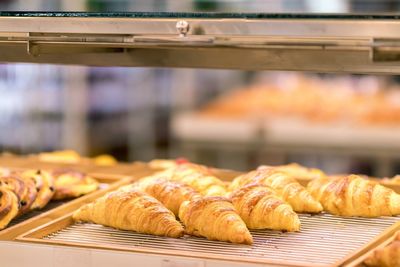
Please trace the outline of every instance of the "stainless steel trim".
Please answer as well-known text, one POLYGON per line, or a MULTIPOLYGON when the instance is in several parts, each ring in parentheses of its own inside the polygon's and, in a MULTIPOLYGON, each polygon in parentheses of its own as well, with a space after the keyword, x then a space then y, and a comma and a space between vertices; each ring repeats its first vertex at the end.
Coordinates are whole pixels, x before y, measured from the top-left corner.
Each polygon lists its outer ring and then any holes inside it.
MULTIPOLYGON (((330 37, 334 36, 338 37, 397 38, 400 34, 400 21, 392 20, 322 19, 185 19, 191 26, 191 31, 189 31, 189 35, 195 32, 210 35, 279 36, 287 36, 330 37)), ((64 33, 109 34, 177 34, 176 23, 182 19, 161 19, 153 18, 149 19, 129 18, 82 18, 72 17, 68 18, 64 17, 55 18, 41 17, 0 17, 0 32, 17 32, 64 33)))
POLYGON ((23 62, 69 64, 77 64, 95 66, 126 66, 212 68, 255 70, 282 70, 335 72, 400 74, 400 21, 393 20, 307 19, 185 19, 186 24, 177 31, 176 25, 182 19, 94 18, 61 17, 57 18, 39 17, 0 17, 0 62, 23 62))

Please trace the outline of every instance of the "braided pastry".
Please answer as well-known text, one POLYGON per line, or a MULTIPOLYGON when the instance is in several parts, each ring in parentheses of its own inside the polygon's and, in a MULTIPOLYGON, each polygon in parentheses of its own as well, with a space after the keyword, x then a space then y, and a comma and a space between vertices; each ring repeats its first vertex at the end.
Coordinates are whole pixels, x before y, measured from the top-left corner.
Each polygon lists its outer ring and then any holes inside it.
POLYGON ((399 267, 400 265, 400 232, 398 232, 397 236, 393 242, 386 247, 379 249, 375 250, 371 256, 364 261, 364 264, 370 267, 399 267))
POLYGON ((253 239, 244 222, 236 212, 231 202, 227 199, 223 197, 204 197, 202 198, 197 198, 190 201, 185 201, 181 206, 179 212, 179 217, 185 226, 187 234, 198 236, 203 236, 210 240, 228 241, 234 243, 253 244, 253 239))
POLYGON ((163 206, 158 200, 140 191, 133 189, 129 191, 120 190, 109 193, 93 202, 82 207, 73 214, 73 219, 79 221, 84 221, 91 222, 124 230, 131 230, 143 233, 164 236, 175 237, 175 238, 183 236, 184 230, 182 226, 175 218, 174 214, 163 206))
POLYGON ((370 180, 364 179, 357 175, 351 175, 347 176, 341 176, 330 178, 322 178, 311 181, 308 185, 308 189, 315 198, 320 201, 326 211, 332 214, 346 216, 350 216, 373 217, 399 215, 400 213, 400 195, 395 193, 394 191, 370 180))
POLYGON ((307 212, 314 213, 321 212, 323 209, 320 203, 310 195, 308 191, 291 176, 284 172, 278 171, 272 168, 262 168, 248 173, 235 178, 229 186, 232 191, 248 184, 255 183, 263 184, 269 186, 285 201, 292 206, 293 210, 297 212, 307 212))
POLYGON ((72 170, 59 170, 52 173, 55 178, 55 193, 53 199, 57 200, 71 198, 75 198, 92 192, 98 189, 99 185, 98 181, 91 177, 81 172, 76 171, 72 170))
POLYGON ((161 179, 140 180, 134 184, 123 187, 122 190, 130 190, 131 188, 135 188, 144 192, 150 195, 160 201, 164 206, 170 210, 177 216, 178 216, 180 206, 184 201, 193 199, 193 198, 202 196, 199 193, 189 186, 185 184, 179 182, 173 181, 169 181, 165 179, 159 178, 161 179))
POLYGON ((35 183, 37 194, 36 198, 32 204, 31 209, 42 209, 52 198, 55 192, 54 178, 49 172, 38 170, 29 170, 21 173, 21 176, 27 179, 31 177, 35 183))
POLYGON ((19 204, 20 206, 19 200, 16 194, 11 190, 5 187, 0 187, 0 230, 4 229, 9 224, 12 219, 16 217, 19 211, 19 204))
POLYGON ((272 189, 267 186, 260 184, 249 184, 234 191, 231 195, 232 202, 235 208, 249 229, 266 229, 290 231, 300 231, 300 221, 297 214, 293 210, 291 206, 279 198, 272 189))
POLYGON ((13 174, 8 176, 0 177, 0 187, 6 188, 14 192, 17 196, 20 202, 20 208, 18 214, 21 215, 29 211, 36 197, 37 193, 34 181, 30 178, 25 179, 21 177, 16 174, 13 174))

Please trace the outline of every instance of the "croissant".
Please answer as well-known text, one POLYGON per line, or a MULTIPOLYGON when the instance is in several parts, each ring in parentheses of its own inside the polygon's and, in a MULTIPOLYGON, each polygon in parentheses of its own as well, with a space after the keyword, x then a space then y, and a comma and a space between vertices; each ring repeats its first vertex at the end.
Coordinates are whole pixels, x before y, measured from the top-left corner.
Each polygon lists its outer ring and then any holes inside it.
POLYGON ((304 212, 317 213, 322 211, 323 209, 320 203, 310 195, 308 191, 291 176, 284 172, 278 171, 272 168, 262 168, 240 176, 234 179, 230 185, 232 191, 250 183, 260 183, 269 186, 285 201, 292 206, 293 210, 297 212, 304 212))
POLYGON ((45 152, 38 154, 38 159, 41 161, 59 163, 77 163, 81 160, 81 156, 76 151, 70 150, 59 150, 61 151, 45 152))
POLYGON ((179 182, 169 181, 165 179, 159 178, 160 179, 145 180, 139 181, 136 183, 122 188, 122 190, 129 190, 132 188, 136 188, 150 195, 160 201, 165 207, 171 211, 177 216, 179 215, 179 210, 180 206, 184 201, 193 199, 193 198, 202 196, 198 192, 189 186, 185 184, 179 182))
POLYGON ((350 175, 348 176, 341 176, 330 178, 322 178, 311 181, 308 185, 308 189, 315 198, 320 201, 326 211, 332 214, 346 216, 373 217, 399 215, 400 213, 400 195, 395 193, 394 191, 370 180, 364 179, 357 175, 350 175))
POLYGON ((364 264, 370 267, 396 267, 400 266, 400 232, 398 232, 397 237, 391 244, 386 247, 379 249, 375 250, 371 256, 364 261, 364 264))
POLYGON ((163 206, 158 200, 140 191, 133 189, 129 191, 120 190, 112 192, 82 207, 73 214, 73 219, 77 221, 84 221, 91 222, 124 230, 131 230, 143 233, 162 236, 179 237, 183 236, 184 230, 182 226, 175 218, 174 214, 163 206))
POLYGON ((267 186, 260 184, 250 184, 235 190, 237 191, 232 192, 231 197, 232 202, 235 208, 249 229, 266 229, 290 231, 300 231, 300 221, 297 214, 293 210, 291 206, 279 198, 272 189, 267 186))
POLYGON ((291 164, 276 166, 260 166, 259 169, 266 168, 273 168, 279 171, 283 171, 291 176, 296 179, 309 180, 315 179, 323 177, 326 177, 326 174, 321 170, 314 168, 308 168, 300 165, 296 163, 291 163, 291 164))
POLYGON ((53 199, 57 200, 69 198, 73 198, 81 196, 92 192, 98 189, 99 185, 98 181, 84 173, 72 170, 60 170, 53 172, 55 179, 55 193, 53 199))
POLYGON ((186 232, 191 235, 207 237, 207 239, 212 240, 228 241, 234 243, 253 244, 253 239, 244 222, 236 212, 231 202, 227 198, 221 197, 214 197, 210 196, 208 197, 197 198, 190 201, 185 201, 181 206, 179 212, 179 217, 186 228, 186 232))
POLYGON ((13 191, 9 189, 4 187, 0 187, 0 230, 1 230, 7 227, 11 220, 16 217, 19 212, 19 207, 20 205, 18 197, 13 191))
POLYGON ((0 187, 4 187, 14 192, 17 196, 19 200, 20 204, 18 215, 21 215, 29 211, 32 204, 36 198, 37 193, 35 185, 33 180, 29 178, 25 179, 21 177, 14 173, 8 176, 0 177, 0 187))
POLYGON ((51 200, 53 196, 55 191, 54 184, 54 179, 52 175, 48 172, 39 170, 29 170, 21 173, 21 177, 22 176, 26 178, 30 178, 34 180, 37 192, 37 194, 36 198, 32 204, 30 209, 40 209, 44 207, 51 200))
POLYGON ((163 170, 176 167, 177 165, 185 163, 186 163, 190 162, 184 158, 179 158, 177 159, 155 159, 151 160, 148 164, 152 169, 158 169, 163 170))
POLYGON ((170 180, 174 181, 178 181, 186 184, 190 186, 199 192, 203 195, 208 196, 226 196, 227 192, 225 185, 221 180, 214 176, 208 168, 204 166, 191 163, 184 163, 172 168, 168 169, 155 175, 159 177, 164 177, 170 180))

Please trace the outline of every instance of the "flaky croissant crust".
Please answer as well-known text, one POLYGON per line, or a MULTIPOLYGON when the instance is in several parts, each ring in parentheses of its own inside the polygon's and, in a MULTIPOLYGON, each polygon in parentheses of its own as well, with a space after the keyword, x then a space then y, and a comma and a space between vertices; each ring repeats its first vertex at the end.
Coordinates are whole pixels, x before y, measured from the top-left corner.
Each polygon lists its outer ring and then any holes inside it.
POLYGON ((375 182, 363 178, 357 175, 351 175, 347 176, 342 176, 312 180, 308 185, 308 189, 314 197, 320 201, 324 207, 325 210, 335 215, 352 216, 373 217, 399 215, 400 213, 400 195, 395 193, 394 191, 375 182))
POLYGON ((241 175, 233 180, 229 187, 231 191, 252 183, 263 184, 269 186, 285 201, 291 205, 294 211, 299 212, 305 212, 316 213, 321 212, 323 208, 319 202, 311 196, 307 190, 292 177, 284 172, 278 171, 272 168, 263 168, 241 175))
POLYGON ((290 231, 300 231, 300 221, 297 214, 293 210, 291 206, 278 197, 270 187, 260 184, 250 184, 236 190, 231 193, 230 197, 235 208, 249 229, 266 229, 290 231))
POLYGON ((203 236, 210 240, 215 240, 226 241, 234 243, 253 244, 253 239, 245 224, 237 213, 232 204, 227 198, 221 197, 202 197, 190 201, 186 201, 180 206, 179 217, 185 226, 187 234, 198 236, 203 236))
POLYGON ((128 189, 135 188, 140 190, 152 196, 161 202, 167 208, 173 212, 178 217, 180 207, 183 202, 201 196, 198 192, 189 186, 183 183, 176 181, 169 181, 165 179, 160 178, 158 179, 150 179, 139 181, 125 188, 128 189))
POLYGON ((176 237, 181 237, 184 232, 182 225, 176 220, 174 214, 163 206, 158 200, 140 191, 132 189, 131 191, 120 190, 109 193, 93 202, 82 207, 73 214, 73 219, 79 221, 86 221, 125 230, 131 230, 143 233, 163 236, 176 237))

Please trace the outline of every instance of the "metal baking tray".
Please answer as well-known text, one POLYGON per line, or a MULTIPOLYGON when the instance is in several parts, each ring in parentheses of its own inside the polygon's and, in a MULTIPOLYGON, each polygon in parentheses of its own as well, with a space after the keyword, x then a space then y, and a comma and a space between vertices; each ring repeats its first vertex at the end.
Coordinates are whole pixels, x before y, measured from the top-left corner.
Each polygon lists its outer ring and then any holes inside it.
POLYGON ((247 263, 260 263, 281 266, 340 266, 357 258, 394 231, 395 223, 400 221, 400 217, 362 218, 345 218, 326 214, 314 215, 301 214, 302 230, 298 233, 284 233, 279 231, 261 230, 251 231, 254 238, 254 244, 250 246, 207 240, 203 238, 188 236, 178 239, 148 235, 129 231, 125 231, 90 223, 74 223, 71 213, 27 232, 16 238, 20 241, 56 245, 64 245, 76 247, 122 251, 139 252, 149 254, 190 257, 200 259, 208 259, 247 263))
POLYGON ((386 235, 381 238, 381 242, 377 242, 372 248, 353 261, 346 265, 346 267, 364 267, 366 266, 362 263, 377 249, 383 248, 393 242, 396 236, 400 231, 400 222, 398 223, 397 223, 393 229, 393 231, 387 232, 386 235))
POLYGON ((40 210, 31 211, 13 220, 8 227, 0 231, 0 240, 11 240, 28 229, 38 226, 75 209, 84 203, 91 202, 91 201, 107 192, 127 183, 131 182, 132 178, 127 176, 93 173, 89 174, 98 181, 99 181, 100 185, 99 189, 86 195, 73 199, 58 201, 52 201, 42 209, 40 210))

